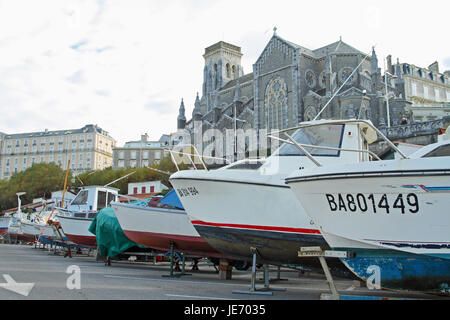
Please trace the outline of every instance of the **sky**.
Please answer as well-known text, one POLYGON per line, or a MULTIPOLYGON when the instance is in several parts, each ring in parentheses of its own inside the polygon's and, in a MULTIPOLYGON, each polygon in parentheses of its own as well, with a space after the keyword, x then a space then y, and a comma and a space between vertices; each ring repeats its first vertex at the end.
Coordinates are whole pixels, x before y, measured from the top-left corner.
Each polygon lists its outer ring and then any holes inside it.
POLYGON ((341 39, 361 51, 369 53, 374 45, 379 59, 379 67, 383 69, 383 58, 390 53, 393 59, 424 67, 438 60, 441 72, 450 69, 450 44, 448 40, 450 4, 448 0, 409 1, 399 0, 346 0, 340 1, 258 0, 27 0, 0 0, 0 131, 7 134, 48 130, 78 129, 87 124, 96 124, 116 139, 118 147, 131 140, 139 140, 141 134, 148 133, 151 140, 158 140, 161 135, 176 131, 176 120, 182 97, 185 103, 187 119, 191 118, 197 92, 201 92, 203 79, 204 49, 220 40, 242 47, 242 65, 245 73, 252 73, 252 66, 272 36, 275 25, 280 37, 310 49, 316 49, 341 39))

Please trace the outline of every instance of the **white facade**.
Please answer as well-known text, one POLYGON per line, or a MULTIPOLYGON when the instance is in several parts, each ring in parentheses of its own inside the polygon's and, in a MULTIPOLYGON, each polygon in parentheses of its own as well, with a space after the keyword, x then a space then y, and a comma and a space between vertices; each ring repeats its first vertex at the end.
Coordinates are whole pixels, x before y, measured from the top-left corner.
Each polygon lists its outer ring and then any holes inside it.
POLYGON ((168 187, 161 183, 161 181, 148 181, 150 182, 129 183, 128 186, 128 194, 131 195, 145 194, 152 193, 159 193, 166 189, 170 189, 168 187))

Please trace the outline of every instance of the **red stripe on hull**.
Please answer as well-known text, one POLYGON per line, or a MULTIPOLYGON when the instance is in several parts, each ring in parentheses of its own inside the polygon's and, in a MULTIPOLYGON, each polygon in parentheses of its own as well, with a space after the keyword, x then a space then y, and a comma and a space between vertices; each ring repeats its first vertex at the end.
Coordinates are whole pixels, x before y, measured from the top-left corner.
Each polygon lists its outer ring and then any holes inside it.
POLYGON ((203 226, 226 227, 231 228, 260 230, 267 231, 288 232, 292 233, 315 234, 321 234, 319 230, 314 229, 292 228, 283 227, 261 226, 249 225, 235 224, 213 223, 196 220, 197 221, 191 221, 192 224, 197 225, 203 226))
POLYGON ((180 251, 184 253, 189 254, 210 257, 226 258, 226 256, 218 252, 207 243, 203 238, 199 237, 186 236, 163 234, 135 231, 123 230, 127 237, 131 240, 141 245, 162 251, 170 251, 171 242, 175 247, 175 251, 180 251))
POLYGON ((78 245, 87 247, 91 247, 96 248, 97 246, 96 237, 94 236, 84 236, 67 234, 66 232, 65 236, 72 242, 78 245))
POLYGON ((3 235, 7 233, 8 229, 6 228, 4 229, 0 229, 0 235, 3 235))
POLYGON ((18 241, 31 242, 35 242, 36 240, 34 236, 35 235, 21 234, 10 234, 11 237, 16 237, 18 241))

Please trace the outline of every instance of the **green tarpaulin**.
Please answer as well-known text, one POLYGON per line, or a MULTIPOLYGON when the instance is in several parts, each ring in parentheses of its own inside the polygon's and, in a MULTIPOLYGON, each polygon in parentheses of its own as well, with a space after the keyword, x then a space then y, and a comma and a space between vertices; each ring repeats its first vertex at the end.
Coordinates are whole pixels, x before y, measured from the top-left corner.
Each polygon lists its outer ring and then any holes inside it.
POLYGON ((119 223, 115 215, 114 211, 110 206, 99 211, 89 227, 89 231, 96 236, 97 245, 99 254, 105 257, 113 258, 132 247, 137 246, 141 248, 146 248, 128 239, 121 228, 119 223))

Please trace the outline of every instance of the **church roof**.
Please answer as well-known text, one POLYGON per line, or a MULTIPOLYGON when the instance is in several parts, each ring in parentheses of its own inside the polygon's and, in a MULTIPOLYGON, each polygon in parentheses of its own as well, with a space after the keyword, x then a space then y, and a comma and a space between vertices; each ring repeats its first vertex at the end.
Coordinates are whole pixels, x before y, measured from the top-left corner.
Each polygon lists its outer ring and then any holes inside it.
POLYGON ((232 88, 236 86, 237 81, 239 81, 240 84, 242 84, 246 82, 254 80, 253 79, 253 73, 250 73, 233 80, 231 80, 225 84, 226 85, 222 87, 221 90, 224 90, 232 88))
POLYGON ((314 51, 311 50, 305 47, 301 46, 289 41, 282 38, 277 35, 275 37, 279 38, 282 42, 283 41, 289 45, 295 48, 296 49, 300 49, 302 52, 307 54, 311 56, 312 57, 316 57, 314 51))
POLYGON ((319 58, 324 57, 326 54, 328 49, 329 54, 334 53, 356 53, 364 55, 366 55, 366 54, 344 42, 340 39, 339 41, 333 43, 320 48, 316 49, 313 51, 316 57, 319 58))

